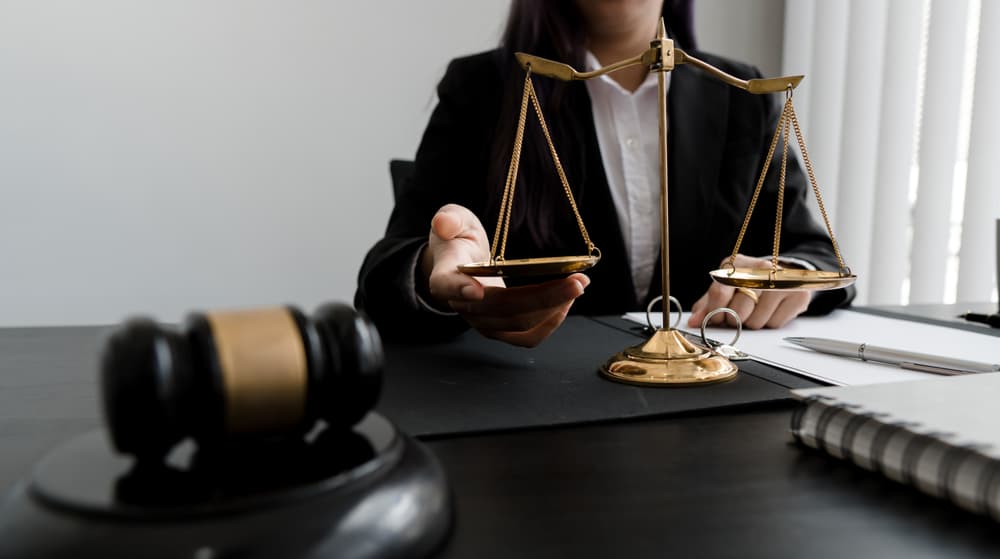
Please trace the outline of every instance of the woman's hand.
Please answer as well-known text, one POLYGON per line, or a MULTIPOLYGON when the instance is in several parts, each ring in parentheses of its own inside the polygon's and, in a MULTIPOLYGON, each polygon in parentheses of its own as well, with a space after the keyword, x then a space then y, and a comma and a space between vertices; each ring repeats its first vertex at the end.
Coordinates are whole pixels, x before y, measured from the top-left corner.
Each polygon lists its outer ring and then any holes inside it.
MULTIPOLYGON (((729 307, 739 315, 743 327, 751 329, 770 328, 780 328, 806 310, 811 300, 811 294, 807 291, 790 291, 744 290, 714 282, 708 290, 693 306, 688 323, 688 327, 700 327, 705 316, 711 311, 720 307, 729 307)), ((735 259, 735 267, 770 268, 771 264, 769 260, 753 258, 740 254, 735 259)), ((729 314, 719 313, 712 318, 709 324, 716 325, 724 323, 735 327, 735 321, 729 314)), ((727 258, 719 267, 725 267, 727 258)))
POLYGON ((573 274, 567 277, 530 286, 507 288, 501 278, 493 277, 474 278, 457 271, 459 265, 490 259, 490 246, 483 226, 472 212, 461 206, 450 204, 441 208, 432 219, 428 245, 421 257, 421 277, 427 283, 417 287, 425 296, 429 296, 429 303, 442 310, 452 310, 458 313, 474 328, 486 336, 516 345, 528 347, 536 346, 553 332, 564 320, 574 300, 583 293, 590 280, 584 274, 573 274))

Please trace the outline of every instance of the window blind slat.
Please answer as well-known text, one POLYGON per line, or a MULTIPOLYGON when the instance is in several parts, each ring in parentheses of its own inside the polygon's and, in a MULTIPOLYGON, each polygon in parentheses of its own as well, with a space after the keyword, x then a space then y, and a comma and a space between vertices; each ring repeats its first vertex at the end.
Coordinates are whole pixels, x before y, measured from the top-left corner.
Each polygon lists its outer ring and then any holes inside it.
POLYGON ((806 77, 795 90, 794 103, 803 133, 808 137, 810 104, 810 94, 812 81, 811 72, 811 65, 813 53, 813 29, 815 9, 815 0, 787 0, 785 6, 784 42, 782 68, 782 75, 805 75, 806 77))
POLYGON ((884 53, 888 0, 852 0, 850 6, 844 98, 843 127, 840 150, 838 212, 834 228, 846 263, 858 277, 856 303, 865 303, 867 299, 869 276, 868 269, 871 247, 870 241, 873 227, 875 173, 877 154, 884 53))
POLYGON ((996 103, 1000 96, 1000 35, 996 32, 1000 27, 1000 2, 990 0, 981 3, 979 37, 968 158, 968 169, 960 250, 957 301, 988 301, 995 283, 995 220, 1000 218, 1000 183, 996 170, 996 159, 1000 151, 1000 106, 996 103))
POLYGON ((911 303, 938 303, 944 299, 946 265, 948 256, 949 225, 958 141, 959 117, 959 101, 961 94, 968 7, 968 0, 931 0, 931 16, 928 34, 927 65, 919 154, 920 173, 914 215, 913 240, 911 251, 911 303))
POLYGON ((815 5, 813 29, 813 55, 810 67, 811 75, 810 94, 809 127, 805 139, 819 186, 823 194, 827 212, 836 221, 839 177, 838 171, 844 92, 844 81, 846 66, 844 31, 848 25, 849 3, 822 1, 815 5))
POLYGON ((880 128, 878 146, 869 271, 868 304, 901 304, 901 290, 909 269, 907 247, 907 230, 910 224, 909 192, 914 151, 914 136, 917 124, 916 114, 919 85, 920 46, 922 42, 922 25, 925 3, 911 0, 890 0, 886 28, 884 76, 880 104, 880 128))

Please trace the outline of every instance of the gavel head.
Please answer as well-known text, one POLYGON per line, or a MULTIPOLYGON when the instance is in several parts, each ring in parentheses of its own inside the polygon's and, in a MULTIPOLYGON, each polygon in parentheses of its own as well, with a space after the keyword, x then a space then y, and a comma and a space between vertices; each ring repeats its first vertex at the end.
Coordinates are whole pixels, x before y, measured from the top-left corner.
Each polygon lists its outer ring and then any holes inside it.
POLYGON ((166 328, 147 318, 130 319, 113 332, 105 345, 101 362, 101 386, 106 421, 115 449, 141 459, 161 459, 178 441, 191 436, 202 448, 225 443, 302 435, 322 419, 333 429, 354 426, 375 404, 380 390, 383 359, 380 339, 372 322, 349 306, 335 303, 322 306, 310 317, 291 307, 238 311, 193 313, 181 328, 166 328))

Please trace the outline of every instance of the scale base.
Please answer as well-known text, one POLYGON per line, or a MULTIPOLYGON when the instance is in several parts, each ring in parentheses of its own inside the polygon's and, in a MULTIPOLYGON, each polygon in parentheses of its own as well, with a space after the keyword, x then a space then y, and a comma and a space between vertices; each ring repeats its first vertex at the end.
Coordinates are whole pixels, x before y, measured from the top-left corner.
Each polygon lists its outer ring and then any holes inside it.
POLYGON ((0 557, 126 557, 214 559, 225 557, 345 557, 370 559, 424 557, 436 551, 451 530, 452 506, 442 470, 428 450, 373 412, 351 431, 321 434, 308 441, 235 451, 209 457, 177 450, 162 464, 138 467, 132 458, 113 453, 102 430, 91 431, 58 447, 37 465, 30 478, 15 487, 0 506, 0 557))
POLYGON ((738 372, 738 367, 721 355, 695 345, 686 339, 677 329, 661 330, 655 332, 651 338, 642 344, 630 347, 614 355, 600 369, 601 374, 614 381, 637 385, 680 386, 691 386, 723 382, 735 378, 738 372))

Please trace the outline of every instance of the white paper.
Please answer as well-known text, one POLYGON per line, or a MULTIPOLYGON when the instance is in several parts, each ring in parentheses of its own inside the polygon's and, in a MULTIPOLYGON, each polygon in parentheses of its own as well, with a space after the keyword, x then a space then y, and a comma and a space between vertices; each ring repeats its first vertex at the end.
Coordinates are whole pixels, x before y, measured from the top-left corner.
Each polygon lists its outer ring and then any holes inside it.
MULTIPOLYGON (((940 377, 936 375, 905 370, 897 367, 815 352, 784 341, 784 337, 819 337, 968 360, 995 363, 1000 362, 1000 338, 970 331, 838 309, 829 315, 820 317, 799 317, 781 329, 743 330, 736 347, 761 362, 777 366, 834 385, 856 385, 903 381, 940 377)), ((725 328, 707 328, 706 337, 728 344, 736 330, 725 328)), ((627 313, 624 318, 646 325, 646 313, 627 313)), ((662 316, 659 312, 652 314, 653 326, 660 327, 662 316)), ((698 333, 697 329, 683 328, 689 315, 685 314, 681 321, 682 329, 698 333)))

